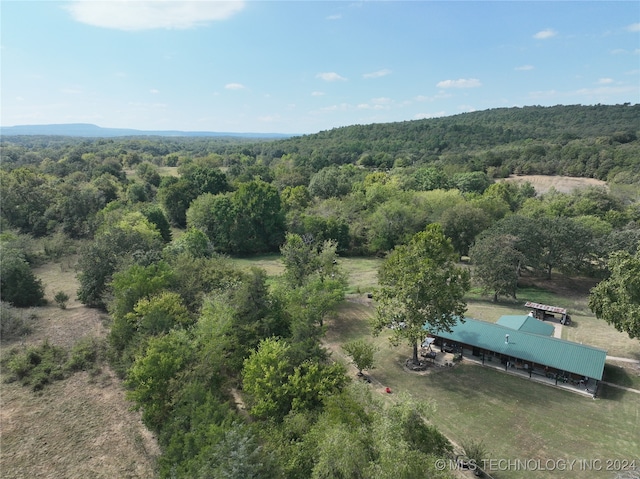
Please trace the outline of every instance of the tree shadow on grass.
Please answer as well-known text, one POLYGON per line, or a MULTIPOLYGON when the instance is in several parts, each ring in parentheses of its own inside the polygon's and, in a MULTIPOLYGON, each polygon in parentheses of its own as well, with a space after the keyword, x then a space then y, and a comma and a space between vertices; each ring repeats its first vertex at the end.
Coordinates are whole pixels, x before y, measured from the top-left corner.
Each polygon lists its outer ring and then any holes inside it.
POLYGON ((604 400, 616 401, 620 401, 627 395, 636 393, 626 391, 611 385, 601 384, 598 390, 597 398, 604 400))

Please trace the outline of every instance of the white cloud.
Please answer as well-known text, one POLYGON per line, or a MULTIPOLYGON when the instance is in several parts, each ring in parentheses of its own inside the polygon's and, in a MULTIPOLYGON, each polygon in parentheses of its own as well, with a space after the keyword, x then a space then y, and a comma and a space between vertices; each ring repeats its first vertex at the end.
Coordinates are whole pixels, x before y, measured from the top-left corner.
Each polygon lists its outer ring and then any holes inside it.
POLYGON ((382 69, 377 71, 363 74, 363 78, 369 79, 372 78, 377 78, 385 76, 390 74, 393 72, 389 69, 382 69))
POLYGON ((244 1, 239 0, 221 1, 186 0, 182 1, 168 0, 140 1, 116 0, 103 1, 77 0, 64 7, 68 10, 76 21, 94 26, 130 31, 136 31, 154 29, 187 29, 205 25, 216 20, 224 20, 244 9, 244 1))
POLYGON ((614 80, 610 78, 602 78, 598 80, 597 84, 603 85, 606 84, 610 84, 614 82, 614 80))
POLYGON ((320 91, 313 91, 311 94, 311 96, 317 97, 320 96, 324 96, 325 94, 324 92, 320 91))
POLYGON ((315 76, 325 81, 333 82, 334 81, 345 81, 346 79, 337 73, 333 72, 322 72, 324 73, 319 73, 315 76))
POLYGON ((328 20, 338 20, 342 19, 342 15, 340 14, 336 14, 325 17, 328 20))
POLYGON ((626 29, 631 32, 640 32, 640 23, 636 23, 628 25, 626 29))
POLYGON ((350 105, 346 103, 342 103, 340 104, 327 106, 320 109, 320 111, 325 112, 343 111, 347 111, 351 109, 350 105))
POLYGON ((239 83, 229 83, 225 85, 225 89, 232 90, 238 90, 245 89, 245 87, 243 84, 239 83))
POLYGON ((150 89, 150 93, 153 94, 157 94, 161 92, 157 89, 153 88, 154 89, 150 89))
POLYGON ((385 97, 378 97, 376 98, 372 98, 369 103, 362 103, 357 105, 357 109, 380 110, 386 110, 391 108, 395 106, 394 102, 391 98, 385 97))
POLYGON ((533 38, 542 40, 551 38, 556 36, 557 34, 556 30, 551 29, 547 29, 539 32, 533 35, 533 38))
POLYGON ((534 66, 530 65, 523 65, 515 68, 516 71, 529 71, 534 69, 534 66))
POLYGON ((468 79, 446 80, 441 81, 435 85, 439 88, 472 88, 479 87, 483 84, 477 79, 471 78, 473 79, 468 79))

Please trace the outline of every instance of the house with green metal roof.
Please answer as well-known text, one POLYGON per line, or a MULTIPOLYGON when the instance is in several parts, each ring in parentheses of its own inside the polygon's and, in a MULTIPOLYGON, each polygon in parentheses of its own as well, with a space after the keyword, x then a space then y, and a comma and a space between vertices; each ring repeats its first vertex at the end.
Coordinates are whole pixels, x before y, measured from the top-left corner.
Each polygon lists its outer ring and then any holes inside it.
POLYGON ((605 350, 541 334, 535 334, 529 330, 543 331, 536 324, 507 317, 501 324, 494 323, 468 318, 457 322, 452 328, 451 332, 441 331, 434 334, 436 346, 440 346, 442 350, 452 350, 464 356, 473 356, 484 363, 490 360, 494 365, 502 364, 505 370, 518 370, 531 378, 535 375, 554 380, 556 384, 565 383, 580 385, 585 388, 588 383, 594 395, 598 382, 602 380, 606 356, 605 350), (520 328, 513 327, 521 323, 520 328))
POLYGON ((555 327, 552 324, 541 321, 532 316, 526 315, 504 315, 498 319, 497 324, 516 330, 546 336, 554 336, 555 327))

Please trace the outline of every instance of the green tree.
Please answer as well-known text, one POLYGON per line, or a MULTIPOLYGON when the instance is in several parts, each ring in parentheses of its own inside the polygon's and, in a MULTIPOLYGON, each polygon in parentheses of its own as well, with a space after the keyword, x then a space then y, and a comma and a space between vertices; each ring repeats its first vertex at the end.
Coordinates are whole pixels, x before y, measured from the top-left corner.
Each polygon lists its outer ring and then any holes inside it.
POLYGON ((160 207, 156 205, 152 205, 146 207, 141 210, 142 213, 149 222, 156 227, 156 228, 160 233, 164 242, 169 243, 172 238, 171 228, 168 219, 160 207))
POLYGON ((183 233, 180 237, 174 240, 164 248, 164 253, 171 256, 175 256, 181 254, 187 254, 195 258, 205 258, 210 256, 213 252, 213 246, 206 234, 194 227, 190 227, 187 231, 183 233))
POLYGON ((176 390, 180 387, 177 378, 178 373, 187 367, 192 361, 194 354, 190 340, 186 332, 182 330, 174 330, 165 335, 150 339, 144 353, 138 357, 128 373, 127 384, 131 389, 126 396, 135 403, 137 409, 143 409, 143 420, 148 427, 155 432, 159 432, 165 422, 169 419, 172 406, 172 397, 176 390))
POLYGON ((514 236, 502 234, 485 234, 480 237, 470 251, 470 258, 474 266, 474 277, 481 286, 484 293, 493 293, 493 302, 497 302, 500 295, 506 295, 516 298, 517 287, 519 275, 518 271, 524 259, 523 255, 515 246, 517 240, 514 236))
POLYGON ((312 176, 310 180, 308 190, 312 197, 317 197, 323 199, 334 197, 338 197, 346 195, 351 190, 351 178, 346 174, 345 170, 335 166, 328 166, 319 171, 312 176))
POLYGON ((8 172, 3 169, 0 173, 0 198, 2 198, 2 205, 0 212, 3 218, 13 227, 18 229, 23 233, 30 233, 36 236, 43 236, 49 232, 49 219, 46 213, 50 206, 55 203, 56 193, 50 178, 31 168, 21 167, 8 172))
POLYGON ((97 212, 103 208, 106 204, 104 195, 95 185, 88 183, 80 184, 64 184, 59 187, 60 197, 55 207, 57 217, 62 226, 62 231, 69 236, 73 238, 84 238, 91 237, 95 230, 95 216, 97 212))
POLYGON ((344 350, 352 359, 358 370, 358 375, 361 376, 364 369, 371 370, 374 366, 374 355, 378 349, 373 345, 362 340, 353 340, 343 345, 344 350))
POLYGON ((489 227, 490 219, 485 211, 468 203, 460 203, 445 211, 440 220, 445 235, 450 238, 454 249, 462 256, 468 256, 470 247, 479 233, 489 227))
POLYGON ((455 265, 457 258, 450 241, 444 235, 439 224, 431 224, 424 231, 416 234, 407 245, 396 247, 379 269, 379 278, 380 290, 374 295, 378 304, 374 324, 374 330, 376 334, 392 324, 396 326, 390 339, 394 345, 403 340, 413 347, 413 362, 418 363, 418 343, 426 334, 426 330, 433 333, 444 330, 448 331, 464 314, 466 304, 463 299, 464 295, 469 288, 469 272, 455 265))
POLYGON ((207 456, 205 465, 201 467, 196 478, 201 479, 214 478, 225 479, 266 479, 272 477, 268 458, 264 456, 262 447, 249 427, 240 423, 235 423, 224 431, 222 439, 212 448, 211 454, 207 456))
POLYGON ((224 253, 231 253, 237 251, 237 212, 233 204, 231 194, 223 195, 222 194, 216 195, 205 193, 194 200, 187 211, 187 226, 201 231, 206 234, 210 241, 212 246, 216 251, 224 253))
POLYGON ((615 327, 618 331, 625 332, 632 338, 640 338, 640 251, 632 256, 628 252, 620 251, 611 255, 609 262, 610 277, 602 281, 591 290, 589 301, 589 306, 599 319, 604 320, 615 327))
POLYGON ((40 279, 36 277, 24 257, 24 254, 16 249, 7 246, 0 240, 0 261, 2 272, 0 276, 0 299, 17 307, 37 306, 43 304, 44 300, 44 288, 40 279))
POLYGON ((140 212, 121 214, 104 223, 99 230, 93 242, 89 243, 81 250, 81 254, 78 264, 78 278, 80 285, 78 292, 78 297, 82 303, 95 307, 104 307, 106 303, 105 298, 113 273, 131 263, 146 264, 153 262, 159 258, 163 243, 159 232, 140 212))
POLYGON ((488 177, 486 173, 478 171, 473 172, 455 174, 452 181, 459 190, 465 193, 476 193, 481 194, 492 184, 492 180, 488 177))
POLYGON ((140 299, 149 297, 168 287, 172 278, 172 272, 170 266, 164 262, 160 262, 148 265, 133 264, 121 271, 114 274, 110 284, 113 292, 113 298, 110 302, 109 307, 109 311, 114 318, 122 318, 127 314, 131 312, 136 304, 140 299))
POLYGON ((181 227, 186 227, 186 212, 193 200, 199 196, 198 192, 189 181, 183 178, 169 177, 164 177, 160 185, 157 195, 171 223, 181 227))
POLYGON ((420 215, 416 214, 415 207, 406 203, 399 199, 392 199, 379 205, 371 215, 368 221, 370 226, 367 233, 370 251, 373 253, 382 253, 391 250, 395 245, 404 243, 424 225, 421 221, 420 215))
POLYGON ((282 211, 279 193, 275 187, 265 182, 259 180, 246 183, 241 183, 233 194, 231 199, 234 211, 236 215, 233 231, 232 242, 235 247, 235 253, 256 253, 272 251, 276 251, 283 241, 285 233, 284 216, 282 211))
POLYGON ((261 341, 257 349, 244 361, 243 374, 243 390, 251 395, 251 413, 258 417, 267 417, 282 418, 288 411, 290 407, 289 397, 286 388, 289 375, 293 372, 293 368, 288 357, 289 346, 285 341, 273 338, 269 338, 261 341))
POLYGON ((293 288, 302 286, 310 275, 318 269, 318 256, 313 244, 305 243, 301 236, 296 234, 287 233, 284 244, 280 247, 281 259, 285 268, 284 277, 287 283, 293 288))
POLYGON ((135 330, 143 336, 156 336, 169 331, 174 328, 187 328, 193 322, 190 313, 183 304, 179 294, 172 292, 165 291, 149 298, 142 298, 136 304, 132 312, 128 313, 125 318, 129 322, 134 326, 135 330))
POLYGON ((184 179, 189 182, 193 189, 197 191, 198 195, 206 193, 217 194, 227 192, 230 188, 226 175, 211 165, 207 165, 206 162, 195 162, 186 165, 180 168, 184 179))

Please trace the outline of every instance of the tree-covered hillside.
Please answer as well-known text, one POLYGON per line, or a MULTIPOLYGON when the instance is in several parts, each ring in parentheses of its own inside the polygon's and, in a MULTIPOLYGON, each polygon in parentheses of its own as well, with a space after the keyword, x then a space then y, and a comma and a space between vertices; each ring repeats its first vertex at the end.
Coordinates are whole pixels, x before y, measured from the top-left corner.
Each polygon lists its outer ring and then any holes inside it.
POLYGON ((293 163, 305 178, 329 165, 355 164, 373 168, 412 167, 432 164, 450 172, 483 171, 494 177, 504 177, 510 174, 552 174, 590 177, 624 183, 636 183, 640 174, 640 104, 613 105, 500 108, 440 118, 391 123, 349 126, 283 140, 264 140, 228 137, 218 138, 132 137, 91 139, 54 136, 3 136, 1 144, 3 170, 47 158, 54 160, 92 153, 125 161, 147 160, 175 167, 180 157, 197 157, 211 155, 227 156, 225 163, 254 169, 253 173, 265 174, 261 168, 277 163, 281 169, 293 163))
POLYGON ((278 158, 287 153, 317 169, 332 164, 356 163, 365 166, 386 168, 424 164, 435 164, 454 170, 485 171, 496 177, 512 174, 561 174, 606 179, 620 170, 630 168, 637 176, 639 152, 638 133, 640 129, 640 105, 620 105, 572 106, 504 108, 468 113, 447 117, 394 123, 350 126, 262 145, 261 154, 270 159, 278 158))

